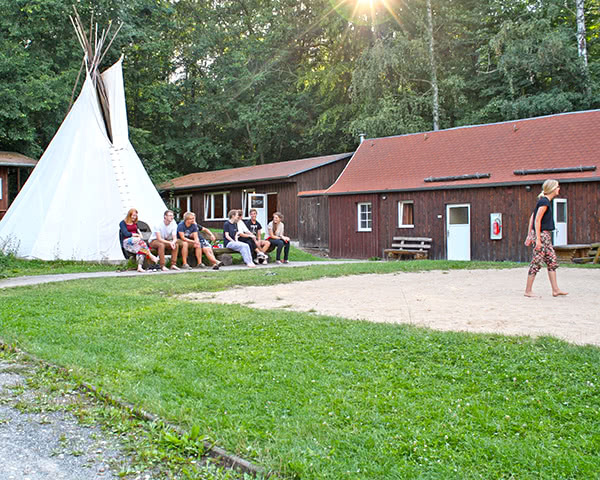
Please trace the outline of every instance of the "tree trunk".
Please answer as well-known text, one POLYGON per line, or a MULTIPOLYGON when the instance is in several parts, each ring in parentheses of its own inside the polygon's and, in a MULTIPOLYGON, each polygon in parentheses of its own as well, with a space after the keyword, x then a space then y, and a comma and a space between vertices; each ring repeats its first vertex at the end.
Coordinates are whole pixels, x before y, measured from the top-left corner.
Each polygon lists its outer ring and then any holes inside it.
MULTIPOLYGON (((431 73, 431 82, 433 93, 432 103, 433 123, 433 130, 435 131, 439 130, 439 96, 436 64, 434 52, 433 20, 431 0, 427 0, 427 25, 429 45, 429 57, 431 73)), ((582 1, 584 0, 577 0, 582 1)))
POLYGON ((587 70, 588 64, 587 52, 586 37, 585 17, 584 10, 584 0, 576 0, 576 9, 577 31, 577 35, 578 51, 579 57, 582 57, 583 64, 585 69, 587 70))

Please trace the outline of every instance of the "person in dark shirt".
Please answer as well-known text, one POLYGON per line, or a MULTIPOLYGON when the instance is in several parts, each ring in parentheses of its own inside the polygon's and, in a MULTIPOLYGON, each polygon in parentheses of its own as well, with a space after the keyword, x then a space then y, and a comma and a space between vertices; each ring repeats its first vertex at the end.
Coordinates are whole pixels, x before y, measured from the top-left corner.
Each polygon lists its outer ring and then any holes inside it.
POLYGON ((250 248, 248 244, 239 241, 239 235, 237 223, 239 219, 239 215, 237 210, 231 210, 228 215, 228 221, 224 222, 223 232, 225 247, 231 249, 240 253, 245 264, 249 267, 256 267, 253 262, 250 248))
POLYGON ((263 239, 262 229, 262 225, 257 221, 257 213, 258 213, 256 209, 251 209, 249 213, 250 219, 245 221, 246 226, 250 232, 254 235, 256 244, 258 248, 263 252, 266 245, 267 247, 267 241, 263 239))
POLYGON ((212 243, 217 239, 210 230, 196 223, 196 215, 192 212, 186 212, 184 215, 184 220, 180 222, 177 228, 178 244, 181 248, 183 264, 181 269, 190 270, 191 268, 187 262, 188 256, 188 248, 193 248, 196 256, 198 268, 203 268, 202 259, 202 253, 204 253, 211 264, 213 269, 218 270, 222 263, 217 260, 210 244, 200 233, 201 231, 206 233, 210 236, 212 243))
POLYGON ((122 248, 128 252, 135 254, 137 259, 137 272, 146 272, 143 268, 143 262, 147 257, 152 263, 157 264, 158 258, 151 253, 138 228, 138 210, 132 207, 128 212, 126 218, 120 222, 119 226, 120 230, 120 237, 122 244, 122 248))
POLYGON ((533 257, 529 268, 525 293, 524 295, 528 297, 535 297, 532 291, 533 284, 537 273, 541 270, 542 261, 546 263, 553 297, 568 295, 558 287, 556 272, 558 265, 556 254, 552 245, 551 233, 555 228, 552 211, 552 199, 558 196, 560 192, 560 187, 558 181, 549 179, 543 183, 542 191, 538 196, 538 200, 534 210, 529 220, 528 229, 528 235, 525 241, 526 246, 534 244, 533 257))

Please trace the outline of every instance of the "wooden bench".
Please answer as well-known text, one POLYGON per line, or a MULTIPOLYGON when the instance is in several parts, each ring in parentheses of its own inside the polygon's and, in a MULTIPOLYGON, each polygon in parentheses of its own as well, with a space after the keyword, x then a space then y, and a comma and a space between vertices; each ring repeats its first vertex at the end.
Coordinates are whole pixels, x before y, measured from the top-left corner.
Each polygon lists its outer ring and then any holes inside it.
MULTIPOLYGON (((227 248, 219 246, 213 246, 213 252, 216 258, 225 265, 229 266, 233 264, 233 259, 232 255, 241 255, 240 253, 234 250, 227 248)), ((223 232, 213 232, 216 239, 215 243, 220 245, 224 245, 224 236, 223 232)), ((193 249, 190 249, 188 253, 188 262, 192 267, 196 265, 196 260, 195 255, 193 249)), ((202 235, 210 242, 210 236, 202 232, 202 235)), ((268 249, 267 253, 271 252, 275 248, 276 247, 272 246, 268 249)))
POLYGON ((591 246, 590 244, 569 244, 567 245, 555 245, 554 249, 556 253, 558 261, 564 263, 569 263, 573 262, 575 258, 583 258, 587 257, 591 246))
POLYGON ((393 237, 393 242, 391 246, 393 248, 385 249, 384 252, 388 259, 399 259, 405 257, 411 257, 415 259, 424 259, 428 258, 429 251, 431 247, 432 238, 424 237, 393 237))
POLYGON ((575 257, 571 260, 575 263, 589 263, 600 264, 600 243, 594 243, 589 245, 589 248, 586 254, 578 257, 575 257))

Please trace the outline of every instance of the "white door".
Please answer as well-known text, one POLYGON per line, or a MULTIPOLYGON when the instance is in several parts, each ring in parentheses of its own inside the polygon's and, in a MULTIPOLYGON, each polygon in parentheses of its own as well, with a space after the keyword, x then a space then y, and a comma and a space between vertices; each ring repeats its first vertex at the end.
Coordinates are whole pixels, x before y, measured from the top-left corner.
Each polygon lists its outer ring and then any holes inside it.
POLYGON ((249 204, 248 213, 252 209, 257 209, 257 221, 261 224, 262 228, 263 235, 266 236, 267 232, 267 218, 268 220, 267 209, 268 203, 266 194, 250 193, 248 195, 248 206, 249 204))
POLYGON ((471 259, 470 240, 470 204, 458 204, 456 205, 447 205, 446 217, 447 221, 447 260, 464 260, 468 261, 471 259))
POLYGON ((553 245, 568 245, 567 234, 567 199, 555 198, 553 201, 553 214, 555 226, 553 245))

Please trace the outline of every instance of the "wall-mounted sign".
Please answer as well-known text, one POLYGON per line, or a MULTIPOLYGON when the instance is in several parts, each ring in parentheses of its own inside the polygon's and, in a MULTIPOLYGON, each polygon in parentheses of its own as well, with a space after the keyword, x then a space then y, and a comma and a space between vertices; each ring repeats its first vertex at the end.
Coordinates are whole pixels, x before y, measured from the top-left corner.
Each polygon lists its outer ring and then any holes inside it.
POLYGON ((490 238, 493 240, 497 240, 502 239, 502 213, 490 213, 490 238))

